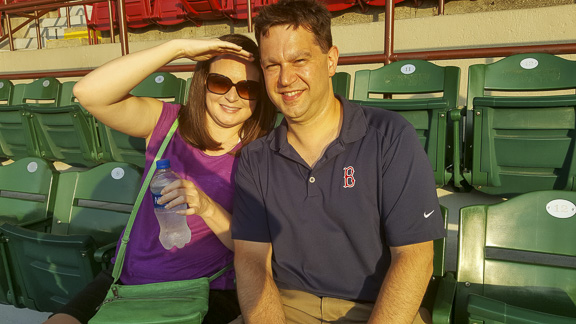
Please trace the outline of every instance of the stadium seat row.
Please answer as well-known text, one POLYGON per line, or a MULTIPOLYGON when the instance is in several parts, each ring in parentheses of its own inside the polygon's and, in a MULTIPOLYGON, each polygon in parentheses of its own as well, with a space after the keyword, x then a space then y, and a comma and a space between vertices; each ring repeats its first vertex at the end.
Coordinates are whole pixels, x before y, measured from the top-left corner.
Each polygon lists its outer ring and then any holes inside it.
POLYGON ((457 188, 473 188, 487 193, 504 197, 512 197, 523 193, 540 190, 561 190, 576 191, 576 63, 553 55, 538 53, 513 55, 490 64, 477 64, 469 67, 467 90, 467 105, 461 109, 457 106, 459 82, 459 67, 441 67, 428 62, 415 60, 399 61, 372 71, 367 70, 357 71, 354 80, 353 101, 364 104, 397 111, 415 126, 433 167, 437 185, 442 186, 450 182, 457 188), (382 98, 394 94, 411 95, 408 99, 397 98, 387 99, 382 98))
MULTIPOLYGON (((493 63, 469 66, 467 105, 461 109, 458 105, 460 71, 458 67, 440 66, 421 60, 410 60, 395 62, 375 70, 358 70, 355 75, 352 102, 396 111, 404 116, 415 128, 432 165, 437 186, 442 186, 451 183, 457 188, 468 189, 472 187, 487 193, 507 197, 538 190, 576 190, 576 63, 547 53, 516 54, 493 63), (569 90, 569 94, 547 94, 548 90, 569 90)), ((17 159, 29 156, 38 156, 49 160, 90 167, 107 161, 128 162, 143 167, 145 146, 144 140, 129 137, 100 124, 75 101, 71 90, 74 82, 60 83, 52 78, 43 78, 28 84, 13 85, 8 80, 0 80, 0 157, 17 159)), ((154 73, 133 90, 131 94, 155 97, 180 103, 186 100, 187 82, 168 73, 154 73)), ((341 71, 333 79, 334 91, 347 97, 351 88, 350 75, 341 71)))
MULTIPOLYGON (((215 20, 228 18, 234 20, 242 20, 248 18, 248 2, 243 0, 125 0, 127 25, 131 28, 141 28, 152 24, 165 25, 173 25, 182 23, 186 21, 193 21, 199 26, 205 20, 215 20)), ((92 14, 88 21, 88 27, 97 30, 110 30, 110 17, 107 2, 94 3, 92 14)), ((323 0, 330 11, 340 11, 359 4, 363 9, 365 5, 384 6, 386 0, 323 0)), ((277 2, 277 0, 251 0, 251 16, 255 16, 261 7, 277 2)), ((118 19, 114 5, 111 12, 114 17, 114 25, 117 26, 118 19)), ((397 3, 405 0, 394 0, 397 3)))
MULTIPOLYGON (((30 83, 13 85, 9 80, 0 80, 0 157, 16 160, 25 157, 35 156, 54 161, 61 161, 73 166, 91 167, 104 162, 114 161, 131 163, 143 168, 144 164, 145 140, 141 138, 135 138, 116 131, 99 122, 76 101, 72 91, 75 82, 61 83, 54 78, 41 78, 30 83)), ((184 102, 186 95, 186 80, 180 79, 169 73, 155 73, 132 90, 131 94, 137 96, 150 96, 176 103, 184 102)))
POLYGON ((138 192, 142 175, 141 169, 131 164, 116 162, 105 163, 85 171, 57 172, 51 162, 37 157, 27 157, 0 167, 0 270, 0 303, 47 312, 54 311, 64 304, 90 282, 100 271, 108 266, 115 253, 117 241, 127 222, 138 192))
MULTIPOLYGON (((445 272, 446 238, 434 241, 434 270, 422 305, 431 311, 434 323, 574 323, 576 319, 576 228, 576 191, 534 191, 498 204, 466 206, 460 210, 459 236, 457 268, 455 272, 445 272)), ((125 224, 137 194, 142 175, 140 169, 128 163, 109 162, 85 171, 58 173, 50 162, 36 157, 28 157, 0 167, 0 259, 0 303, 51 313, 66 303, 93 279, 100 270, 108 266, 114 253, 117 240, 125 224)), ((446 228, 448 210, 442 207, 446 228)))

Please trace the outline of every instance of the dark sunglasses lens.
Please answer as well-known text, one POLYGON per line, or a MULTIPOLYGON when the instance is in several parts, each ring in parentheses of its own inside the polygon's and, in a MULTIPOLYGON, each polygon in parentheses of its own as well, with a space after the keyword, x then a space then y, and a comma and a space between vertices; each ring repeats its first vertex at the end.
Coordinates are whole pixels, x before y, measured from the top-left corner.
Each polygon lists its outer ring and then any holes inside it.
POLYGON ((208 76, 207 82, 207 86, 208 90, 214 93, 219 94, 224 94, 228 92, 233 85, 231 81, 231 80, 224 76, 212 74, 208 76))
POLYGON ((257 99, 259 94, 259 83, 255 81, 250 80, 247 80, 236 83, 236 88, 240 97, 244 99, 251 100, 257 99))

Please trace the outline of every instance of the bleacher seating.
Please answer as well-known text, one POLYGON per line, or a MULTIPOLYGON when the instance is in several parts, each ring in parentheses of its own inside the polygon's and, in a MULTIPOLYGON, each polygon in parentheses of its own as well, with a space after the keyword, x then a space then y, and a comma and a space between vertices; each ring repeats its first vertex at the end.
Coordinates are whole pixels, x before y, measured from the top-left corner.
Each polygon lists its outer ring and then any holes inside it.
POLYGON ((467 97, 466 128, 464 166, 469 172, 463 173, 464 179, 476 189, 491 194, 509 197, 522 193, 538 190, 576 190, 576 154, 574 148, 576 144, 576 96, 573 91, 576 87, 576 62, 563 59, 552 55, 535 53, 514 55, 491 64, 470 65, 467 97), (547 95, 541 91, 569 89, 573 93, 568 95, 547 95), (534 92, 540 92, 539 95, 529 95, 534 92))
MULTIPOLYGON (((434 323, 508 323, 513 322, 576 323, 576 249, 572 237, 575 217, 551 216, 549 212, 576 211, 575 174, 576 94, 541 95, 544 90, 576 89, 576 63, 546 54, 523 54, 509 57, 492 64, 470 66, 467 108, 457 110, 459 69, 416 60, 396 62, 376 70, 361 70, 356 73, 353 91, 353 102, 397 111, 413 124, 434 168, 437 186, 445 186, 453 177, 455 185, 468 184, 485 193, 510 197, 522 194, 502 204, 464 207, 461 211, 457 273, 445 272, 446 239, 435 240, 434 272, 422 305, 433 310, 434 323), (458 125, 460 117, 465 117, 463 130, 458 125), (534 96, 526 96, 521 92, 540 92, 534 96), (535 191, 541 189, 555 189, 559 191, 535 191)), ((74 82, 60 83, 54 79, 47 78, 26 84, 13 85, 9 80, 0 80, 5 85, 0 88, 0 155, 16 161, 0 168, 0 224, 10 218, 1 212, 22 213, 0 227, 0 302, 49 312, 66 301, 108 262, 118 234, 123 225, 118 222, 110 232, 98 227, 101 223, 88 216, 111 211, 76 204, 93 198, 71 198, 74 179, 82 173, 56 173, 50 163, 37 157, 95 169, 113 165, 110 161, 127 162, 126 167, 139 173, 144 164, 145 141, 119 133, 98 122, 76 101, 72 92, 74 82), (40 182, 36 180, 19 181, 20 176, 8 168, 26 169, 33 160, 54 178, 50 184, 59 186, 43 193, 28 192, 24 186, 40 182), (81 258, 84 270, 70 266, 59 246, 83 248, 88 256, 107 243, 105 257, 81 258), (65 208, 84 210, 79 218, 60 219, 56 212, 71 213, 65 208), (32 197, 32 201, 22 201, 9 192, 32 197), (22 254, 23 249, 39 251, 31 255, 22 254), (43 213, 27 211, 36 208, 43 213), (70 151, 67 143, 75 143, 70 151), (94 228, 98 234, 87 233, 94 228), (48 223, 53 211, 56 216, 48 223), (71 279, 68 274, 80 277, 71 279)), ((154 73, 130 93, 184 104, 190 83, 169 73, 154 73)), ((350 74, 340 72, 333 77, 333 91, 347 98, 350 92, 350 74)), ((441 209, 447 226, 447 208, 441 209)), ((126 221, 127 206, 120 219, 126 221)), ((138 189, 139 179, 131 188, 138 189)), ((38 176, 26 171, 25 176, 38 176)))
POLYGON ((576 244, 576 205, 576 193, 567 191, 540 191, 525 194, 494 205, 477 205, 462 208, 460 214, 458 261, 456 274, 449 273, 441 282, 433 313, 433 323, 576 323, 576 244))
POLYGON ((456 67, 443 67, 421 60, 407 60, 392 63, 376 70, 358 70, 355 75, 353 99, 352 101, 363 105, 378 107, 398 112, 414 126, 433 167, 436 184, 442 186, 448 183, 452 176, 452 172, 447 168, 451 165, 452 157, 451 150, 454 140, 448 130, 449 110, 457 109, 460 75, 460 69, 456 67), (396 98, 385 99, 381 96, 395 94, 410 95, 414 96, 407 99, 396 98), (441 94, 441 97, 430 97, 435 94, 441 94), (427 97, 418 96, 426 93, 427 97), (374 96, 380 94, 380 98, 374 96))
MULTIPOLYGON (((31 156, 41 157, 51 161, 59 161, 73 166, 92 167, 101 163, 114 161, 131 163, 139 167, 144 168, 145 139, 128 136, 96 121, 94 117, 78 103, 71 90, 76 82, 70 81, 62 84, 55 79, 45 78, 26 84, 18 84, 13 89, 17 94, 12 94, 10 104, 0 105, 0 157, 16 160, 31 156), (43 85, 51 86, 50 90, 45 90, 43 85)), ((184 103, 187 84, 185 80, 176 77, 172 74, 159 72, 151 75, 131 91, 131 95, 152 97, 179 104, 184 103)))
POLYGON ((140 169, 130 164, 113 162, 100 165, 87 171, 77 172, 66 172, 59 175, 51 231, 47 233, 33 230, 7 223, 0 226, 0 241, 2 257, 6 266, 9 285, 8 300, 13 305, 46 312, 53 312, 64 304, 94 278, 97 273, 108 266, 111 258, 114 254, 117 241, 127 221, 138 192, 142 174, 140 169))

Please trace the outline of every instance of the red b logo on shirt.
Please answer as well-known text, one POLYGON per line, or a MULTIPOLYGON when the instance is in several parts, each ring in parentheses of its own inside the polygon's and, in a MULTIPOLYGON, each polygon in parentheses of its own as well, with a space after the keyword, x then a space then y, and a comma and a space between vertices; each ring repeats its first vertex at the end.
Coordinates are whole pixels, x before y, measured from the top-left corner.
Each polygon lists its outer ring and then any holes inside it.
POLYGON ((351 166, 344 168, 344 188, 350 188, 354 187, 355 182, 354 175, 354 168, 351 166))

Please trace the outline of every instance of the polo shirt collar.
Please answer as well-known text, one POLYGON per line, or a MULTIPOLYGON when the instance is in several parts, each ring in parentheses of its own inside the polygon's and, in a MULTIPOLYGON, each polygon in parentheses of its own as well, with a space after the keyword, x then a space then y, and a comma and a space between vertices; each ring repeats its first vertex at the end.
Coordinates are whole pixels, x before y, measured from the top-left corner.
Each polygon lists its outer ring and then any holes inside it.
MULTIPOLYGON (((343 104, 343 120, 340 134, 336 141, 345 144, 354 142, 364 137, 368 130, 368 126, 365 114, 358 104, 355 104, 336 94, 336 98, 343 104)), ((270 144, 270 148, 275 151, 283 151, 287 150, 291 147, 287 141, 287 121, 284 119, 279 126, 274 129, 269 135, 270 144)))

